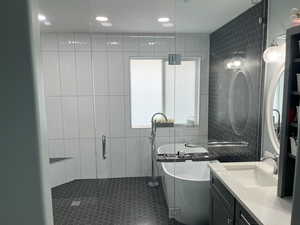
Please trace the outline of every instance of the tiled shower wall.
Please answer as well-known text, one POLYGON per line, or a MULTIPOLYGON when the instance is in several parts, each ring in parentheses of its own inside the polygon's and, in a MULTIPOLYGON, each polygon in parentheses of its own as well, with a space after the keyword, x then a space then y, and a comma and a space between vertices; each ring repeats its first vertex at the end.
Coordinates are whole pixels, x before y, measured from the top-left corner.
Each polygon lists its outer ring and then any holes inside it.
MULTIPOLYGON (((249 147, 240 149, 243 153, 245 161, 256 160, 260 157, 261 122, 260 117, 261 117, 262 91, 263 87, 262 85, 264 76, 263 71, 262 57, 265 40, 265 25, 261 22, 260 18, 266 18, 265 14, 266 0, 251 8, 210 35, 210 41, 211 44, 210 53, 209 112, 209 131, 208 138, 213 140, 222 141, 245 141, 249 143, 249 147), (226 60, 232 58, 235 52, 242 52, 244 56, 245 62, 244 70, 246 71, 249 83, 249 91, 250 101, 248 114, 249 119, 245 129, 241 134, 236 134, 231 125, 229 111, 229 91, 232 80, 236 71, 230 71, 225 68, 226 60)), ((239 107, 243 107, 241 104, 239 107)))
POLYGON ((206 144, 207 140, 208 74, 209 36, 205 34, 184 34, 176 36, 176 45, 175 39, 165 38, 161 35, 142 36, 136 35, 121 35, 78 33, 43 33, 41 50, 45 88, 48 125, 48 134, 49 158, 69 158, 50 164, 50 184, 54 186, 76 179, 150 176, 150 144, 149 139, 150 129, 131 129, 130 124, 129 67, 129 57, 133 56, 150 57, 166 56, 176 48, 176 52, 188 57, 201 57, 200 120, 200 128, 159 129, 158 144, 174 142, 192 142, 206 144), (101 139, 102 134, 107 136, 107 159, 103 161, 101 139))

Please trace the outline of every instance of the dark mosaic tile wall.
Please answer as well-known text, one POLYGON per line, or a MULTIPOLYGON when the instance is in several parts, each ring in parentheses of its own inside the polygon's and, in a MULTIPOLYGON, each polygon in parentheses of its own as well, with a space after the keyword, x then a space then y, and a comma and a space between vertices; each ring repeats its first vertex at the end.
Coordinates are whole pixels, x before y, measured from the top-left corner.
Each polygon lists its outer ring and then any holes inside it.
POLYGON ((244 156, 240 161, 257 160, 260 154, 260 117, 261 119, 260 111, 263 77, 264 66, 261 59, 265 42, 266 21, 260 24, 260 18, 267 18, 266 14, 267 0, 262 2, 251 8, 210 35, 210 72, 209 95, 209 127, 208 136, 209 140, 226 141, 246 141, 250 144, 248 148, 240 149, 244 156), (234 72, 225 69, 225 60, 231 57, 234 52, 244 52, 246 60, 245 70, 247 71, 250 85, 250 91, 251 99, 249 113, 249 119, 248 124, 243 132, 238 136, 232 128, 229 116, 229 89, 231 81, 234 76, 234 72))

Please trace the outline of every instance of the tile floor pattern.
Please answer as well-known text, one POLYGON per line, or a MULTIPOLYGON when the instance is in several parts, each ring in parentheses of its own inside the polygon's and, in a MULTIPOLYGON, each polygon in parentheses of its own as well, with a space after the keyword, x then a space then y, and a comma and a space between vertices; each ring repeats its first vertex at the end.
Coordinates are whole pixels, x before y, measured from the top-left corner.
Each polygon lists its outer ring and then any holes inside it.
POLYGON ((114 179, 92 180, 78 180, 53 188, 52 190, 54 221, 55 225, 183 225, 175 221, 168 220, 168 211, 162 188, 149 188, 146 184, 148 178, 116 178, 114 179), (70 206, 75 201, 80 201, 80 206, 70 206))

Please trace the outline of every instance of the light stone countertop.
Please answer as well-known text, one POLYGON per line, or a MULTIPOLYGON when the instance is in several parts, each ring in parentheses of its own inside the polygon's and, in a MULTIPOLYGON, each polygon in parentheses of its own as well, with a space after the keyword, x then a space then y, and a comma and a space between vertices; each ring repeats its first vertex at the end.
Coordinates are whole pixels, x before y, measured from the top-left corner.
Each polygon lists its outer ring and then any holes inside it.
POLYGON ((241 181, 238 181, 236 177, 231 173, 231 170, 228 170, 224 167, 237 166, 256 166, 270 174, 272 176, 273 167, 269 163, 265 162, 252 162, 230 163, 221 163, 217 161, 209 162, 209 167, 216 176, 239 202, 250 214, 260 225, 291 225, 291 220, 292 202, 291 198, 286 199, 279 198, 277 195, 277 186, 259 186, 247 187, 243 185, 241 181))

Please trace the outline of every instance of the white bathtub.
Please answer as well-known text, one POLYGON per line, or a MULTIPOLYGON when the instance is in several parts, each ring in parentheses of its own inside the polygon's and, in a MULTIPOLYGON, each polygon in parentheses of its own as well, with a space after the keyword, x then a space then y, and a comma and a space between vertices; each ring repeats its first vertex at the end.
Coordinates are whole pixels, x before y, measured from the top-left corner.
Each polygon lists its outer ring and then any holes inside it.
MULTIPOLYGON (((169 210, 169 217, 174 218, 179 222, 188 225, 209 225, 209 189, 210 171, 208 167, 208 162, 199 162, 185 161, 187 162, 167 163, 158 163, 159 172, 162 177, 163 187, 169 210)), ((206 152, 207 150, 203 148, 185 148, 183 144, 170 144, 168 145, 164 145, 158 148, 158 153, 174 153, 184 149, 189 152, 206 152)))

